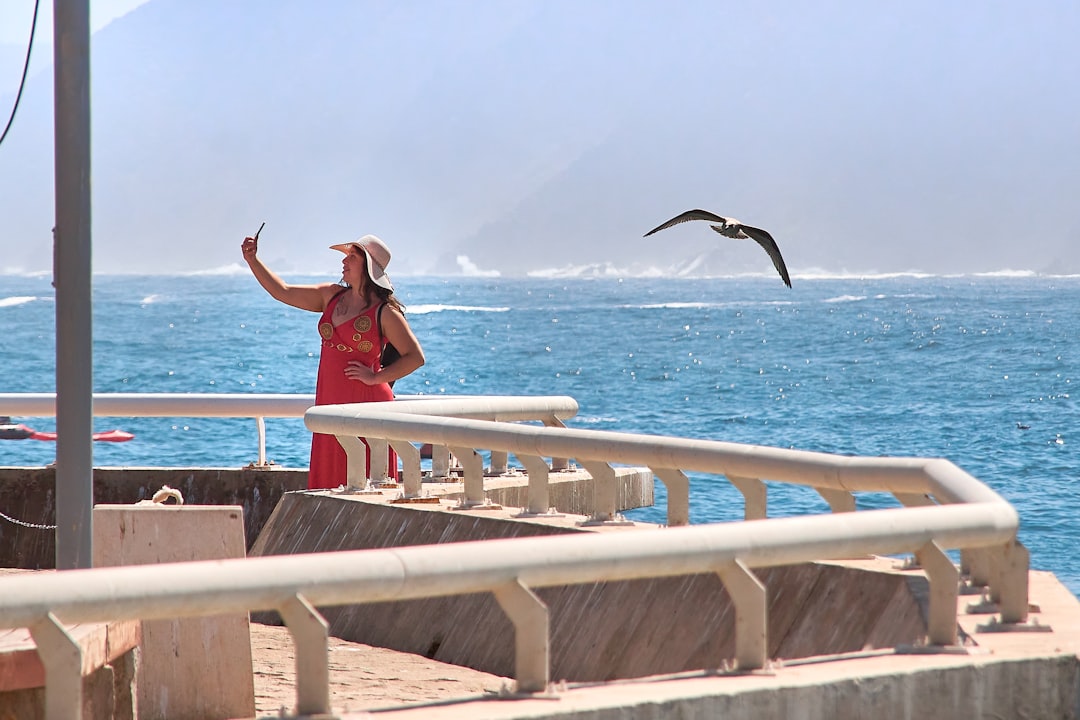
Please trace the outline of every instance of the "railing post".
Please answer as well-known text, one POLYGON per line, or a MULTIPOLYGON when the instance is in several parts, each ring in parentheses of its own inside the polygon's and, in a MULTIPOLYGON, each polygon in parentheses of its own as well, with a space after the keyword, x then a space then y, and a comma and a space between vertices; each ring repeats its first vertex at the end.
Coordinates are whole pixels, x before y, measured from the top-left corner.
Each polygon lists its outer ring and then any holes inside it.
POLYGON ((508 471, 508 451, 491 450, 490 455, 490 460, 489 475, 505 475, 508 471))
POLYGON ((960 569, 961 575, 970 577, 973 560, 972 550, 968 549, 960 549, 960 569))
POLYGON ((959 571, 946 554, 935 542, 931 541, 916 552, 916 558, 928 576, 930 584, 930 592, 928 630, 928 643, 935 645, 955 645, 957 641, 957 603, 959 591, 959 571))
POLYGON ((355 491, 364 490, 367 486, 369 480, 366 465, 367 446, 356 436, 340 436, 336 438, 347 454, 347 489, 355 491))
POLYGON ((736 668, 740 670, 751 670, 765 668, 767 661, 767 607, 765 586, 758 579, 741 561, 736 560, 716 570, 735 605, 736 668))
POLYGON ((265 420, 263 416, 255 416, 257 428, 258 442, 258 458, 257 467, 264 467, 268 465, 266 455, 266 433, 265 420))
POLYGON ((391 441, 390 444, 400 458, 403 469, 403 493, 406 498, 419 497, 421 493, 422 483, 420 463, 420 451, 412 443, 405 441, 391 441))
POLYGON ((277 608, 292 637, 295 647, 295 658, 297 703, 296 710, 299 715, 329 714, 330 708, 328 649, 328 623, 306 600, 302 595, 297 594, 277 608))
POLYGON ((969 563, 969 575, 972 586, 979 587, 985 587, 992 584, 992 561, 989 550, 985 548, 971 548, 966 553, 969 563))
POLYGON ((856 502, 853 494, 846 491, 823 487, 816 487, 815 489, 826 501, 830 507, 832 513, 856 512, 856 502))
POLYGON ((549 470, 546 462, 542 457, 523 455, 515 455, 524 466, 528 475, 528 506, 526 510, 527 514, 536 515, 546 514, 550 510, 549 489, 549 470))
POLYGON ((516 580, 493 589, 494 596, 515 627, 515 674, 518 692, 541 692, 546 690, 550 678, 549 615, 547 607, 536 594, 516 580))
POLYGON ((553 457, 551 460, 551 471, 556 472, 565 471, 569 470, 569 458, 559 458, 553 457))
POLYGON ((932 506, 937 504, 929 495, 912 493, 894 492, 893 495, 900 503, 906 507, 919 507, 932 506))
MULTIPOLYGON (((553 457, 551 460, 551 470, 556 472, 561 471, 566 471, 569 467, 569 458, 557 458, 553 457)), ((557 417, 553 415, 543 418, 543 424, 547 427, 566 428, 565 424, 557 417)))
POLYGON ((393 472, 393 477, 389 476, 391 471, 396 471, 396 468, 388 468, 388 442, 382 438, 364 438, 370 449, 370 478, 374 483, 397 482, 396 472, 393 472))
POLYGON ((450 452, 449 448, 439 445, 432 445, 432 474, 433 478, 446 478, 450 477, 450 452))
POLYGON ((689 525, 689 479, 682 471, 676 468, 649 468, 663 482, 667 491, 667 523, 670 527, 689 525))
POLYGON ((484 489, 483 459, 473 448, 451 447, 450 451, 462 464, 464 471, 464 492, 461 507, 466 508, 487 504, 484 489))
POLYGON ((45 720, 81 720, 83 707, 82 678, 82 647, 71 636, 56 617, 51 612, 29 629, 45 671, 46 684, 45 691, 45 720))
POLYGON ((767 515, 767 488, 760 479, 739 477, 729 475, 728 479, 740 492, 744 497, 745 506, 744 515, 745 520, 765 519, 767 515))
POLYGON ((607 462, 597 461, 580 461, 580 463, 592 476, 594 495, 594 503, 593 514, 588 523, 601 523, 615 521, 617 513, 617 496, 616 479, 614 471, 607 462))
POLYGON ((1022 544, 1015 540, 1004 547, 997 565, 999 570, 996 574, 995 584, 999 589, 999 604, 1002 623, 1020 623, 1028 620, 1029 608, 1029 552, 1022 544))

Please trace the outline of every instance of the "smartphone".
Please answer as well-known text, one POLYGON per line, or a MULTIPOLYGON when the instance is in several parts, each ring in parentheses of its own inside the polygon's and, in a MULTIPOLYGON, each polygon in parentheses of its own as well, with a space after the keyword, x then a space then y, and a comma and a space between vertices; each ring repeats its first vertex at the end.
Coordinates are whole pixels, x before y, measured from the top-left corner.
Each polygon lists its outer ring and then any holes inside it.
POLYGON ((259 233, 260 235, 261 231, 265 225, 265 221, 264 220, 257 231, 253 237, 256 241, 259 237, 259 233))

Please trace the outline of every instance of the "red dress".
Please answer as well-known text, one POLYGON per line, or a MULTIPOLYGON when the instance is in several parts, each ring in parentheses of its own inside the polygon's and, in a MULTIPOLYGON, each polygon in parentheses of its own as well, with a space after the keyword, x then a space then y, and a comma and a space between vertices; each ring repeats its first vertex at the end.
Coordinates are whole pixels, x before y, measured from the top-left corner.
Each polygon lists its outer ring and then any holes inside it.
MULTIPOLYGON (((328 304, 319 321, 319 330, 322 341, 315 399, 316 405, 352 403, 393 400, 393 391, 387 383, 370 385, 347 378, 344 372, 349 361, 358 360, 377 372, 381 367, 379 361, 382 345, 376 321, 377 304, 335 326, 332 320, 333 312, 343 293, 339 293, 328 304)), ((323 489, 334 488, 347 483, 347 455, 334 435, 314 433, 312 439, 308 485, 309 489, 323 489)), ((388 466, 391 476, 396 476, 397 458, 391 449, 388 466)), ((367 459, 368 476, 370 477, 370 448, 367 459)))

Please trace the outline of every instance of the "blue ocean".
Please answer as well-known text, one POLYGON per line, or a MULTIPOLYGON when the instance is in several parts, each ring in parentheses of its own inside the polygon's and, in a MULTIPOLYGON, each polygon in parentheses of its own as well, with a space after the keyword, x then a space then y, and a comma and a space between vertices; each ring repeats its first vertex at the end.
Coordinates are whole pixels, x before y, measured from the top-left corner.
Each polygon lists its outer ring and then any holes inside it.
MULTIPOLYGON (((1080 278, 1016 274, 984 276, 797 277, 790 291, 775 276, 697 279, 595 277, 463 278, 395 277, 400 296, 428 358, 427 366, 396 384, 398 394, 571 395, 581 406, 570 427, 693 437, 844 454, 945 457, 987 483, 1017 507, 1022 521, 1021 540, 1032 552, 1032 568, 1052 571, 1076 594, 1080 594, 1080 520, 1075 509, 1080 493, 1080 412, 1071 384, 1080 374, 1080 278)), ((268 297, 248 274, 226 273, 182 276, 94 276, 94 387, 97 392, 313 393, 320 346, 315 315, 281 305, 268 297)), ((258 459, 255 420, 184 418, 95 418, 95 430, 123 429, 136 435, 129 443, 94 443, 94 463, 100 466, 240 466, 258 459)), ((48 277, 0 276, 0 331, 4 339, 0 392, 52 392, 55 386, 55 296, 48 277)), ((696 524, 741 519, 742 497, 720 476, 691 476, 691 518, 696 524)), ((267 419, 267 455, 280 466, 306 467, 309 438, 301 419, 267 419)), ((55 460, 54 442, 0 440, 0 466, 39 466, 55 460)), ((808 489, 780 487, 770 493, 770 515, 828 511, 823 499, 808 489)), ((663 521, 662 486, 658 485, 658 507, 632 511, 633 520, 663 521)), ((38 430, 55 430, 54 418, 16 418, 38 430)), ((859 497, 861 508, 879 500, 859 497)))

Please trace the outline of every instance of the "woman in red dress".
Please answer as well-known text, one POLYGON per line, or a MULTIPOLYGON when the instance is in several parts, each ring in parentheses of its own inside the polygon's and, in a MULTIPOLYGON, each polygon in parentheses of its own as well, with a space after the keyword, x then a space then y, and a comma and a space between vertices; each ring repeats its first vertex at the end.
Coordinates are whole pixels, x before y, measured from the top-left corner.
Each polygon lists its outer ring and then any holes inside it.
MULTIPOLYGON (((403 307, 393 293, 393 286, 385 271, 392 255, 386 245, 375 235, 366 235, 354 242, 330 246, 344 254, 341 284, 296 285, 285 282, 258 259, 258 240, 254 237, 245 238, 242 245, 243 255, 256 279, 273 298, 292 306, 321 314, 318 326, 322 342, 316 389, 316 404, 337 404, 393 400, 390 384, 421 367, 425 361, 422 349, 403 315, 403 307), (384 368, 379 363, 384 341, 393 343, 401 357, 384 368)), ((347 482, 347 456, 335 436, 316 433, 312 438, 308 489, 335 488, 347 482)), ((398 462, 392 452, 389 467, 393 475, 398 462)), ((370 450, 367 466, 370 478, 370 450)))

